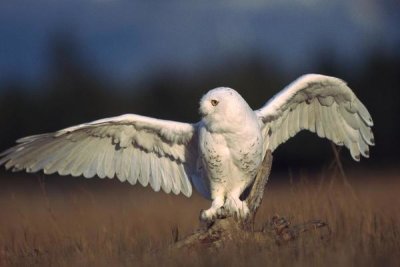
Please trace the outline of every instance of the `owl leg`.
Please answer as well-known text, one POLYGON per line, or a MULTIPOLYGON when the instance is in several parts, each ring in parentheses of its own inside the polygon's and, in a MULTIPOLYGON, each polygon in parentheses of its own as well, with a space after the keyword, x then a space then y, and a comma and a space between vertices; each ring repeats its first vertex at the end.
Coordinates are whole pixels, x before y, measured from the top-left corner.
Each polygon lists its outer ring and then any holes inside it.
POLYGON ((240 197, 242 190, 240 190, 241 188, 240 189, 230 192, 226 199, 224 206, 224 209, 230 214, 242 219, 246 219, 249 215, 250 211, 245 201, 241 201, 239 197, 240 197))
POLYGON ((212 204, 210 208, 206 210, 202 210, 200 214, 200 219, 203 221, 210 222, 214 221, 217 217, 217 213, 220 208, 224 205, 224 196, 222 195, 220 196, 216 196, 213 200, 212 204))

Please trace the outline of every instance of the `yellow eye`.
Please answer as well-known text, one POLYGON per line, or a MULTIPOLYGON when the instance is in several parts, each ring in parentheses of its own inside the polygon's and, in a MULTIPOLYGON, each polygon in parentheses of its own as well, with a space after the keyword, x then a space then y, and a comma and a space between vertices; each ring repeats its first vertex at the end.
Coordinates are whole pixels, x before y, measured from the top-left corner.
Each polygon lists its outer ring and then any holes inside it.
POLYGON ((218 105, 219 102, 217 100, 213 99, 212 101, 211 99, 211 104, 214 106, 218 105))

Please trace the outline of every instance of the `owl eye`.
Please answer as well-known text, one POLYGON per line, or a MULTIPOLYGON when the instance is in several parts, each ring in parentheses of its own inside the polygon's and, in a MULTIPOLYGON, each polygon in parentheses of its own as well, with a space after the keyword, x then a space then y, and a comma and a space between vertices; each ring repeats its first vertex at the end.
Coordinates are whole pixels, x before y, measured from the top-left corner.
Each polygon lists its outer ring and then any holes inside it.
POLYGON ((211 99, 211 104, 214 106, 218 105, 219 101, 218 101, 214 99, 212 101, 211 99))

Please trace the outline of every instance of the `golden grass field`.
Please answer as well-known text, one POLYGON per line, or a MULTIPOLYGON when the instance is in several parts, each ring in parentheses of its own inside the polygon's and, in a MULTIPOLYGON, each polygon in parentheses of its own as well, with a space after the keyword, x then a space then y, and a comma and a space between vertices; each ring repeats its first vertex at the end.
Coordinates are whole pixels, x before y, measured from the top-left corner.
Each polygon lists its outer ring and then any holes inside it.
POLYGON ((258 227, 276 213, 291 219, 293 223, 299 223, 312 219, 321 219, 329 223, 332 233, 329 240, 316 240, 307 243, 297 240, 284 245, 268 244, 264 247, 257 247, 239 240, 218 251, 170 251, 163 249, 173 242, 173 231, 178 228, 179 238, 188 235, 199 227, 198 217, 200 209, 207 208, 211 203, 196 194, 191 198, 155 193, 139 186, 134 187, 112 180, 98 181, 67 177, 48 177, 44 179, 42 175, 9 174, 0 180, 0 266, 192 266, 400 266, 400 176, 397 171, 374 172, 366 173, 347 173, 351 185, 344 183, 340 175, 317 174, 296 178, 294 182, 279 183, 280 176, 272 173, 256 223, 258 227))

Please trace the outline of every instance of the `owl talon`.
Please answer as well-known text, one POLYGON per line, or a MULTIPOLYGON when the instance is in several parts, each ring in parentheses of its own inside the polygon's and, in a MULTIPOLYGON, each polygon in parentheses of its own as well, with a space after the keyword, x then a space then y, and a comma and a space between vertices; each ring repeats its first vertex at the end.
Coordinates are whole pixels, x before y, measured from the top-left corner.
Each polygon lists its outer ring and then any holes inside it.
POLYGON ((224 206, 226 210, 228 210, 233 217, 237 219, 245 219, 249 217, 250 211, 246 203, 238 199, 234 198, 228 198, 224 206))
POLYGON ((217 212, 217 218, 219 219, 223 219, 229 216, 229 212, 223 207, 222 207, 218 209, 217 212))
POLYGON ((207 209, 209 210, 201 210, 200 215, 200 220, 207 223, 210 223, 215 221, 217 217, 216 211, 211 209, 207 209))

